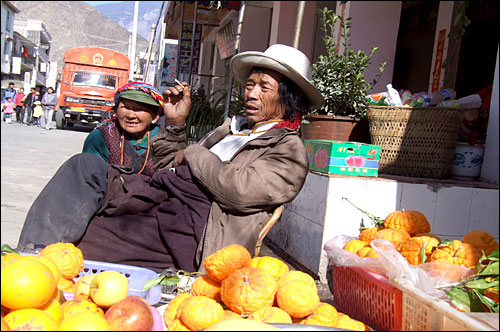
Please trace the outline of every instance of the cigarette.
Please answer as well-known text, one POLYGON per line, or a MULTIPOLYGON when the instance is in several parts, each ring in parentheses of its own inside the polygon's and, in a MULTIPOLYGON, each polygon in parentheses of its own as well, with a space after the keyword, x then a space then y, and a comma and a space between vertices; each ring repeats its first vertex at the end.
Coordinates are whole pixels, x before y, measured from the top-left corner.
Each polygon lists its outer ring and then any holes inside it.
POLYGON ((177 79, 175 79, 175 82, 183 89, 186 87, 177 79))

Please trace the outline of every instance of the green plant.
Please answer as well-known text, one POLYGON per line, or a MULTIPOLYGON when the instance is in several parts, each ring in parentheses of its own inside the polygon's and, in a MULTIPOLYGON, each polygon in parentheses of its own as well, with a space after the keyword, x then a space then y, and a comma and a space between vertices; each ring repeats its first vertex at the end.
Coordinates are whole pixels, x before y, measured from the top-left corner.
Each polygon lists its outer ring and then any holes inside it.
MULTIPOLYGON (((226 98, 228 91, 226 90, 216 90, 208 96, 203 88, 196 89, 198 90, 193 90, 191 97, 191 108, 190 113, 186 121, 186 135, 189 141, 197 141, 200 139, 207 133, 223 123, 224 119, 226 98)), ((243 114, 244 107, 243 102, 243 98, 239 93, 237 89, 233 89, 228 112, 228 116, 239 114, 243 114)))
POLYGON ((350 31, 352 24, 350 16, 346 18, 337 15, 325 6, 320 12, 320 20, 324 34, 323 40, 327 54, 319 56, 318 60, 312 65, 312 79, 313 83, 325 97, 325 105, 319 109, 311 112, 311 114, 338 116, 348 116, 361 119, 366 116, 367 92, 377 83, 385 69, 386 62, 379 63, 379 72, 371 84, 365 81, 364 72, 371 62, 372 57, 379 47, 372 47, 369 55, 361 50, 356 51, 350 48, 350 31), (344 49, 343 53, 339 54, 335 40, 335 23, 339 20, 344 49))
POLYGON ((479 260, 476 269, 476 274, 472 277, 466 278, 450 289, 445 291, 451 302, 459 309, 466 312, 499 312, 498 296, 499 284, 499 251, 497 250, 488 256, 483 255, 479 260), (497 300, 495 301, 488 296, 488 292, 496 292, 497 300))

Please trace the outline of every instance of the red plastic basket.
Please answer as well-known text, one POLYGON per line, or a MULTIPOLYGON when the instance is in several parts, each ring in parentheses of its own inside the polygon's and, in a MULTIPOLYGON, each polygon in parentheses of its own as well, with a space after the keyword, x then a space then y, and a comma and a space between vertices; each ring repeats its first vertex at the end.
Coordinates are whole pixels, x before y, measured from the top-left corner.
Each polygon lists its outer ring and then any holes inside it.
POLYGON ((391 285, 385 277, 368 269, 357 267, 349 267, 333 265, 333 289, 334 305, 338 311, 346 314, 352 318, 361 321, 375 330, 388 331, 400 331, 402 328, 402 308, 403 294, 401 290, 391 285))

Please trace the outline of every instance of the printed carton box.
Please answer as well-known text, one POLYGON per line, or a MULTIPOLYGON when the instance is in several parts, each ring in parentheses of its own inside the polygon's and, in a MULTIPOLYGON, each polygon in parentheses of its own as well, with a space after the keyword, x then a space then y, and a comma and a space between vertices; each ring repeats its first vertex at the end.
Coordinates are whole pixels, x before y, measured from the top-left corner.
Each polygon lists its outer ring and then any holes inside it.
POLYGON ((378 171, 381 147, 362 143, 341 141, 323 140, 308 140, 304 140, 309 161, 309 166, 310 170, 318 171, 324 173, 363 176, 378 176, 378 171))

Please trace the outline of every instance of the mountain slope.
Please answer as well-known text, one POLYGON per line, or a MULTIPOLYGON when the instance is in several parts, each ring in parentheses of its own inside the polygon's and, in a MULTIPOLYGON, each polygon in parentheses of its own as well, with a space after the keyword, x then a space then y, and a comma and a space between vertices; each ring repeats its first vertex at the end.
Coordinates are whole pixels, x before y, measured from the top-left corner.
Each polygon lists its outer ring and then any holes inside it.
MULTIPOLYGON (((78 1, 11 1, 20 11, 16 14, 15 19, 32 19, 42 21, 52 39, 50 55, 50 61, 57 61, 58 69, 59 73, 63 63, 64 53, 71 48, 85 46, 96 46, 108 48, 122 53, 127 55, 128 51, 128 37, 130 33, 118 23, 111 20, 101 13, 94 7, 86 3, 78 1)), ((146 51, 148 46, 148 41, 138 35, 137 38, 136 51, 146 51)))

